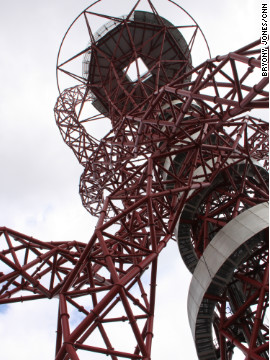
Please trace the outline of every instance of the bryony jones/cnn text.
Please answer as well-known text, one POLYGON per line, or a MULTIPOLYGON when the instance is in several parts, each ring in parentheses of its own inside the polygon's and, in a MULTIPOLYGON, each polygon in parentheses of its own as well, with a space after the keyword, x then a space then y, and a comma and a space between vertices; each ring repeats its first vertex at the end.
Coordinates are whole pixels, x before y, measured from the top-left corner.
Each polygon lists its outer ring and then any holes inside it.
POLYGON ((269 49, 268 44, 269 40, 268 27, 268 2, 262 0, 261 5, 261 21, 262 19, 261 28, 261 76, 264 77, 268 77, 269 70, 268 68, 269 60, 268 62, 269 56, 269 49))

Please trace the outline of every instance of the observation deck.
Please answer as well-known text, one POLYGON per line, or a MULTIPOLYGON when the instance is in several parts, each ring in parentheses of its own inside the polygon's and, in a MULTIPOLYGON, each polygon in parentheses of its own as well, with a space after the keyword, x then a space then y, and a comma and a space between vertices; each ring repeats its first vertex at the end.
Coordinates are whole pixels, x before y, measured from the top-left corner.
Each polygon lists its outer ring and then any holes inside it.
POLYGON ((167 20, 155 14, 142 11, 135 11, 129 18, 123 17, 105 24, 94 36, 95 41, 92 45, 91 51, 86 54, 83 63, 83 77, 87 79, 92 93, 95 97, 93 104, 100 113, 105 114, 115 111, 123 115, 155 91, 175 78, 191 69, 191 57, 188 45, 180 31, 167 20))

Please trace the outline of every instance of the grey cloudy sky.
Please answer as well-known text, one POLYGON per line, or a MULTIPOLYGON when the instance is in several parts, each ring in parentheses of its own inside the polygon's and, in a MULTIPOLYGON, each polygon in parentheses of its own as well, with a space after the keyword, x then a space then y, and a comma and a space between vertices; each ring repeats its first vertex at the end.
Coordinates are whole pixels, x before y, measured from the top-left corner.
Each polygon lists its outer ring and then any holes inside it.
MULTIPOLYGON (((63 142, 54 121, 53 109, 57 96, 55 73, 56 56, 61 39, 69 25, 78 14, 90 4, 88 0, 29 0, 25 1, 15 0, 7 2, 2 0, 0 16, 0 165, 1 172, 0 181, 0 224, 45 241, 68 240, 74 239, 87 242, 94 228, 95 222, 82 207, 78 191, 79 178, 82 170, 71 151, 63 142)), ((190 276, 181 261, 176 244, 172 242, 161 256, 159 271, 158 294, 155 335, 153 346, 152 360, 171 359, 197 359, 188 325, 186 311, 186 302, 190 276)), ((47 360, 53 358, 57 308, 57 301, 42 301, 34 303, 16 304, 0 309, 0 359, 7 360, 20 358, 30 360, 34 359, 47 360)), ((206 0, 178 0, 179 4, 185 8, 198 22, 206 36, 213 56, 221 55, 238 48, 260 37, 260 2, 256 0, 226 0, 222 1, 206 0)), ((117 0, 110 3, 117 7, 117 0)), ((166 10, 161 15, 166 17, 166 10)), ((123 15, 120 8, 119 15, 123 15)))

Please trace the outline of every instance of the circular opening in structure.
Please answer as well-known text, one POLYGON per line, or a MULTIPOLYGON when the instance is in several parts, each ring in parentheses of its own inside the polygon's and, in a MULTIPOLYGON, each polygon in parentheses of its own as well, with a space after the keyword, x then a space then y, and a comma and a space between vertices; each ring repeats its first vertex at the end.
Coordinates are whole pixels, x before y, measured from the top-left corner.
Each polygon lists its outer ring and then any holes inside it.
MULTIPOLYGON (((69 28, 64 37, 59 50, 57 64, 57 76, 59 91, 61 92, 65 88, 80 84, 87 82, 87 73, 86 62, 93 56, 94 44, 101 41, 108 33, 112 33, 124 20, 128 22, 133 21, 134 16, 134 12, 144 12, 151 13, 153 18, 158 19, 153 22, 158 22, 161 27, 164 25, 164 21, 168 21, 166 25, 171 33, 178 31, 183 37, 188 47, 188 51, 192 57, 192 63, 194 67, 209 57, 209 48, 202 32, 198 25, 191 16, 176 3, 168 0, 156 0, 152 1, 142 0, 138 1, 132 0, 128 2, 124 0, 116 0, 112 8, 110 0, 104 0, 100 1, 95 1, 76 18, 69 28), (161 17, 164 12, 166 8, 166 17, 161 17)), ((137 63, 133 61, 122 67, 122 71, 127 71, 127 74, 132 81, 136 81, 140 78, 145 82, 151 75, 151 70, 146 62, 141 56, 137 56, 137 63)))

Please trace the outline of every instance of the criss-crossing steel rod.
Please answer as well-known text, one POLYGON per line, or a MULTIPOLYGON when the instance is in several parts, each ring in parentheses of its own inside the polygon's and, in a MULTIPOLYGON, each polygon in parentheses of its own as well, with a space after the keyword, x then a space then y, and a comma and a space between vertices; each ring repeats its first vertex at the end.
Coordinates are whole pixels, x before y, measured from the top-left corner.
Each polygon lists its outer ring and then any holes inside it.
POLYGON ((268 123, 248 113, 251 109, 266 109, 269 105, 267 86, 268 79, 251 77, 260 67, 259 40, 229 54, 208 60, 196 67, 192 67, 191 52, 198 30, 195 25, 191 42, 186 42, 179 26, 175 26, 158 14, 153 3, 148 1, 153 12, 141 12, 138 1, 126 18, 103 17, 110 21, 102 31, 94 34, 89 16, 102 16, 89 9, 82 13, 91 45, 58 64, 58 71, 67 74, 77 81, 76 85, 61 92, 55 107, 56 121, 63 139, 84 167, 80 182, 80 193, 84 207, 99 219, 88 243, 73 242, 45 243, 6 228, 0 228, 0 282, 3 286, 0 292, 0 304, 46 298, 58 297, 59 301, 55 360, 83 359, 83 353, 104 355, 112 359, 150 359, 154 325, 158 256, 172 238, 178 240, 180 253, 186 265, 193 275, 189 297, 189 312, 191 327, 199 359, 232 359, 236 348, 243 352, 245 359, 267 359, 268 330, 266 322, 268 286, 267 282, 268 258, 266 211, 268 198, 268 123), (102 125, 104 118, 110 118, 112 130, 100 140, 87 131, 87 126, 95 122, 102 125), (84 74, 73 73, 64 67, 83 56, 84 74), (253 230, 243 223, 247 217, 257 223, 253 230), (131 80, 129 70, 135 62, 137 79, 131 80), (85 109, 92 103, 95 114, 89 113, 85 118, 85 109), (145 74, 140 73, 140 60, 148 67, 145 74), (123 340, 117 334, 120 323, 125 335, 123 340), (218 260, 213 265, 211 260, 216 251, 218 260))

